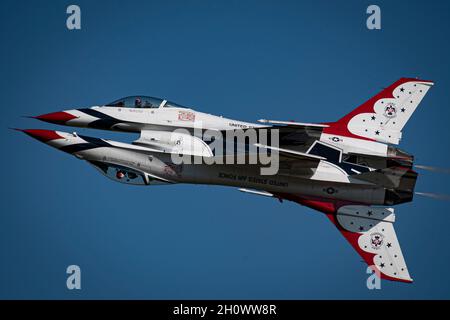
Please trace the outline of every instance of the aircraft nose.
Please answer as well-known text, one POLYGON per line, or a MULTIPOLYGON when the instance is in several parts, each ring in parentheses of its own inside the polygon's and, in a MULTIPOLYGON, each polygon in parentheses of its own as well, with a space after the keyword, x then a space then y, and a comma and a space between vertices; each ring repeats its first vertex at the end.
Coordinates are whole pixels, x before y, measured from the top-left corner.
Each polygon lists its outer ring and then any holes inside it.
POLYGON ((23 132, 28 135, 40 141, 45 143, 52 140, 61 139, 65 139, 55 131, 51 130, 35 129, 14 129, 23 132))
POLYGON ((62 111, 58 112, 55 112, 41 115, 33 117, 34 118, 43 121, 56 124, 60 124, 64 125, 67 122, 74 119, 78 118, 78 117, 68 112, 62 111))

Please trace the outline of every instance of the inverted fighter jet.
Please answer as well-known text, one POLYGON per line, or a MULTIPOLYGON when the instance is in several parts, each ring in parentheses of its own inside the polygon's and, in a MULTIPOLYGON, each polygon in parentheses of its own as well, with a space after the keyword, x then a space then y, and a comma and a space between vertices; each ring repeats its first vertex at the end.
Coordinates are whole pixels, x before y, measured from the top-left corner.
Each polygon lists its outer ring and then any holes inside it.
POLYGON ((337 121, 315 124, 260 119, 257 124, 233 120, 196 111, 162 99, 144 96, 127 97, 108 104, 45 114, 33 118, 60 125, 139 133, 140 137, 131 144, 57 131, 33 129, 19 130, 38 140, 87 162, 96 168, 99 172, 115 181, 135 185, 147 185, 183 183, 236 186, 242 192, 292 201, 324 213, 372 269, 382 278, 395 281, 412 282, 393 225, 395 221, 394 205, 412 201, 418 175, 413 169, 413 156, 394 146, 400 143, 403 128, 432 85, 432 81, 403 77, 337 121), (248 161, 251 157, 261 151, 277 160, 276 172, 262 173, 267 164, 260 159, 248 161), (233 148, 218 148, 230 142, 234 143, 233 148), (228 161, 242 155, 241 163, 228 161), (236 139, 237 133, 244 134, 244 139, 236 139))

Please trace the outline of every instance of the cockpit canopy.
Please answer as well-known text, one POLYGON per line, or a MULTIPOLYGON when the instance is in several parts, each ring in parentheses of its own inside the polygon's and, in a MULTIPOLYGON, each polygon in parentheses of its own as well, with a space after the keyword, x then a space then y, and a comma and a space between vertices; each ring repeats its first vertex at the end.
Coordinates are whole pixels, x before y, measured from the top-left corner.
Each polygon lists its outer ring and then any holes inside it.
POLYGON ((166 101, 163 105, 164 100, 159 98, 147 96, 127 96, 129 97, 122 98, 107 104, 105 106, 111 107, 130 108, 159 108, 160 106, 165 107, 173 107, 186 108, 170 101, 166 101))

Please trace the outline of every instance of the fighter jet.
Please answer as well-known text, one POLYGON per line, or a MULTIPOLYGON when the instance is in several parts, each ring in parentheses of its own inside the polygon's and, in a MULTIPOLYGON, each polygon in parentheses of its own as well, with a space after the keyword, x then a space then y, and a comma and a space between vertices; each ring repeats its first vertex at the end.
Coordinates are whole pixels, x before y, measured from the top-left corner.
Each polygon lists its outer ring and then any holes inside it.
POLYGON ((418 174, 413 170, 414 160, 412 155, 396 147, 400 143, 403 128, 434 82, 412 78, 401 78, 335 122, 305 123, 261 119, 256 123, 243 122, 203 113, 163 99, 144 96, 131 96, 103 105, 55 112, 33 117, 40 120, 60 125, 139 133, 140 137, 131 144, 59 131, 33 129, 19 130, 38 140, 87 162, 96 168, 99 172, 115 181, 135 185, 153 185, 181 183, 234 186, 242 192, 292 201, 324 213, 365 261, 381 278, 404 282, 412 282, 407 266, 394 229, 395 215, 393 206, 412 201, 418 174), (276 162, 275 170, 263 171, 270 166, 266 159, 276 162), (241 162, 229 161, 240 157, 241 162), (251 161, 252 156, 256 156, 256 161, 251 161))

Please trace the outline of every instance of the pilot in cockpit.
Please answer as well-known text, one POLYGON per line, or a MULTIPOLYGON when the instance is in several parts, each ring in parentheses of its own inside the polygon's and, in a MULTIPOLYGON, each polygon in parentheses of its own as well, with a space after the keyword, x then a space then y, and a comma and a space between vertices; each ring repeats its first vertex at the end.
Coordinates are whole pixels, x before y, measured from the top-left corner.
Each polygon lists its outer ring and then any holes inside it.
POLYGON ((138 96, 135 100, 135 106, 136 108, 140 108, 142 105, 142 101, 138 96))

